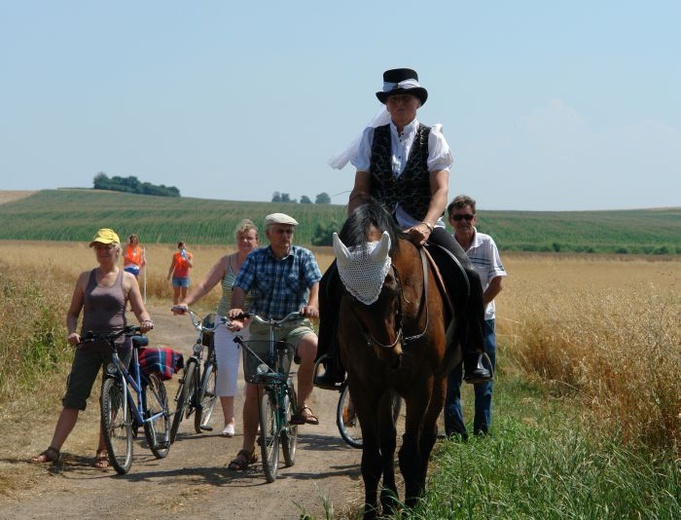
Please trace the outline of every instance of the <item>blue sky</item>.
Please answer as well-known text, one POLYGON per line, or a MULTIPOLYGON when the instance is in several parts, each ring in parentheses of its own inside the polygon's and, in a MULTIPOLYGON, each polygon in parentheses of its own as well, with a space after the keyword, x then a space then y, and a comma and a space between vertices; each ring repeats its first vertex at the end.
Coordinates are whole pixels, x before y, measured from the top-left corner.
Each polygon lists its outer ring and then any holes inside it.
POLYGON ((426 124, 441 123, 457 160, 450 176, 450 198, 463 192, 476 198, 480 209, 535 210, 620 209, 681 206, 681 1, 482 1, 432 0, 428 2, 353 0, 330 2, 302 0, 289 2, 167 1, 0 1, 0 190, 23 190, 90 186, 98 171, 108 175, 137 176, 141 181, 177 187, 184 196, 231 200, 270 201, 274 192, 288 193, 292 199, 327 192, 334 203, 345 204, 355 176, 351 164, 337 172, 326 161, 352 141, 381 106, 373 94, 382 87, 382 71, 392 67, 414 67, 430 97, 417 116, 426 124))

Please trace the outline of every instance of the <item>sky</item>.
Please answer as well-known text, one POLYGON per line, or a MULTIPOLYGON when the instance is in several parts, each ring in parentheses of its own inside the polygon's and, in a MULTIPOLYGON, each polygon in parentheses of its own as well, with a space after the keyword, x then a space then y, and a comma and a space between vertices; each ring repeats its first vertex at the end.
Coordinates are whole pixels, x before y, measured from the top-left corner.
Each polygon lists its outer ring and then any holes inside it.
POLYGON ((431 1, 373 0, 332 2, 305 0, 260 2, 147 0, 107 2, 79 0, 0 0, 0 190, 32 190, 90 186, 99 172, 178 188, 183 196, 227 200, 270 201, 276 191, 295 199, 327 193, 334 204, 346 204, 355 173, 351 163, 339 171, 328 166, 328 159, 348 146, 382 106, 374 96, 382 87, 382 73, 390 68, 413 67, 430 96, 417 115, 424 124, 441 123, 456 160, 450 174, 449 197, 464 193, 477 200, 479 210, 602 210, 681 206, 681 2, 674 0, 431 1))

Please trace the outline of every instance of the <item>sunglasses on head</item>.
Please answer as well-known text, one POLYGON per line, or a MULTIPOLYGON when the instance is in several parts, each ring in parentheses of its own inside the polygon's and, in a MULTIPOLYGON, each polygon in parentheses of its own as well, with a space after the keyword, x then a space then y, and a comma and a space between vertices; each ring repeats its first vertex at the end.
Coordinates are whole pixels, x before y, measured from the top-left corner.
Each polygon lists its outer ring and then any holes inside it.
POLYGON ((450 216, 450 218, 455 221, 460 221, 464 219, 467 221, 471 221, 476 216, 473 214, 455 214, 450 216))

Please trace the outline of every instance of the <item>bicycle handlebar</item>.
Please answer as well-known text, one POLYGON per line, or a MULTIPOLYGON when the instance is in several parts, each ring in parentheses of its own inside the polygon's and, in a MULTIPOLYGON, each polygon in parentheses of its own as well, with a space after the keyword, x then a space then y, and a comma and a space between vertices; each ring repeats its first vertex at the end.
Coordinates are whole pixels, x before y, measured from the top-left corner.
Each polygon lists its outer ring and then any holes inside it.
POLYGON ((134 336, 135 335, 143 334, 139 326, 131 325, 124 326, 124 328, 107 333, 97 333, 93 331, 86 331, 81 338, 81 344, 104 340, 110 343, 121 336, 126 335, 134 336))
POLYGON ((188 314, 193 325, 196 330, 200 332, 210 332, 214 331, 223 323, 225 323, 225 317, 217 316, 215 322, 212 327, 207 326, 203 323, 205 318, 203 318, 192 310, 188 308, 178 306, 174 306, 170 309, 174 312, 182 314, 188 314))
POLYGON ((242 315, 245 318, 250 318, 257 322, 265 325, 274 326, 278 326, 294 318, 299 318, 304 316, 300 311, 295 311, 290 313, 281 319, 277 320, 271 318, 267 319, 255 314, 246 313, 242 315))

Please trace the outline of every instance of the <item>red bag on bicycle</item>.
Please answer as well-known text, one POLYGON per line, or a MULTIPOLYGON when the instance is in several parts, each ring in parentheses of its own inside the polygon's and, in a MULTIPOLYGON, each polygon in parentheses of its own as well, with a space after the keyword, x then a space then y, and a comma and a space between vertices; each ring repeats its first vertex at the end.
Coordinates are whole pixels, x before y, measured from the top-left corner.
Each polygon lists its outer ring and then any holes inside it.
POLYGON ((141 373, 147 376, 153 373, 157 375, 162 380, 168 380, 184 366, 182 354, 174 351, 170 348, 164 347, 145 347, 138 350, 141 373))

